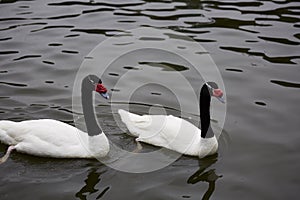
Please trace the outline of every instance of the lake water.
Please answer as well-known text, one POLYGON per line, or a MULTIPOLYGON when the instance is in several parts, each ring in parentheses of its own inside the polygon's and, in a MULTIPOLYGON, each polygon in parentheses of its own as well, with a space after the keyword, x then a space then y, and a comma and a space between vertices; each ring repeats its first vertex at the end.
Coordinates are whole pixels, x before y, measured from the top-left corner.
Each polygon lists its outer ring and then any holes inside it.
MULTIPOLYGON (((74 125, 72 99, 76 74, 84 60, 91 60, 90 53, 98 44, 115 35, 139 28, 165 28, 188 36, 203 46, 205 50, 198 54, 211 56, 219 70, 223 80, 226 93, 226 116, 223 131, 219 139, 219 150, 217 155, 201 159, 183 156, 165 168, 150 173, 129 173, 117 171, 95 160, 39 158, 14 152, 6 163, 0 165, 0 199, 158 199, 295 199, 299 198, 300 177, 297 172, 300 168, 299 100, 300 96, 300 3, 288 0, 238 1, 221 0, 211 1, 192 0, 186 1, 159 0, 155 1, 142 0, 108 1, 73 1, 1 0, 0 5, 0 118, 18 121, 30 119, 51 118, 74 125)), ((172 75, 175 71, 183 74, 193 86, 197 87, 198 75, 185 61, 167 53, 148 49, 129 54, 117 60, 103 72, 102 77, 112 95, 116 95, 116 101, 110 104, 99 100, 96 109, 103 128, 110 139, 124 149, 132 150, 135 146, 133 138, 124 134, 117 125, 114 117, 115 111, 110 108, 122 106, 122 95, 118 95, 136 85, 141 85, 150 79, 153 83, 139 88, 130 98, 131 109, 139 113, 157 112, 165 111, 174 115, 179 115, 178 103, 168 88, 154 83, 166 77, 161 74, 172 75), (126 70, 140 72, 132 75, 130 81, 118 87, 114 87, 117 81, 126 70), (166 106, 166 110, 153 108, 154 103, 166 106)), ((186 118, 197 122, 197 113, 192 113, 194 107, 187 96, 182 102, 187 105, 186 118)), ((162 42, 159 38, 143 37, 145 44, 162 42)), ((155 151, 156 147, 145 145, 145 151, 155 151)), ((0 144, 1 157, 5 152, 7 146, 0 144)), ((185 49, 185 45, 179 45, 177 49, 185 49)), ((119 46, 130 45, 119 42, 119 46)))

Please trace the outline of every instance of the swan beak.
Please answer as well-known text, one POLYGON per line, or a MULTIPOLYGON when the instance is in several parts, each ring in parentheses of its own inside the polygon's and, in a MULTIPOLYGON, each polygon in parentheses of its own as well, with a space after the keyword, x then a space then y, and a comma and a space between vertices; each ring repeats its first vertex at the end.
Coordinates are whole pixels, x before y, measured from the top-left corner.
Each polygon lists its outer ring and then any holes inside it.
POLYGON ((219 97, 216 97, 221 103, 225 103, 225 98, 224 100, 223 96, 219 97))
POLYGON ((107 92, 105 93, 100 93, 101 96, 106 99, 109 99, 109 96, 107 92))

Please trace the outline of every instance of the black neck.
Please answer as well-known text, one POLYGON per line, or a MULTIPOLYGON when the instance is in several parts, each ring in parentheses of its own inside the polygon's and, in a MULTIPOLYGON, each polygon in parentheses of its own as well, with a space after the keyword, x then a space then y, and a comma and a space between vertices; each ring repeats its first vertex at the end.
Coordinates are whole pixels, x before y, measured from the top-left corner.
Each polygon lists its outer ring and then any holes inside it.
POLYGON ((87 131, 90 137, 91 136, 98 135, 102 133, 102 131, 97 122, 96 119, 94 111, 93 102, 93 92, 95 89, 95 87, 90 80, 88 76, 83 79, 81 87, 81 96, 83 112, 86 125, 87 131))
POLYGON ((201 129, 201 137, 204 138, 206 137, 208 132, 212 133, 212 131, 210 125, 210 111, 211 95, 207 86, 204 84, 205 85, 201 88, 200 97, 200 111, 201 129))

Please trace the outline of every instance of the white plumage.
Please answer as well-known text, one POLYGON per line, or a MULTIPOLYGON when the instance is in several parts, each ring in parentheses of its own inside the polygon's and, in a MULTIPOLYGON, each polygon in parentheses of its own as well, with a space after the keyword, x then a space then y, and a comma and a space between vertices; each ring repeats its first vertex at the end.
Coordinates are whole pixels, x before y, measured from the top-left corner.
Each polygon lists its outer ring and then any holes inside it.
POLYGON ((120 109, 118 112, 121 117, 121 119, 128 129, 131 134, 136 137, 136 141, 148 143, 153 145, 167 148, 186 155, 197 156, 201 158, 215 153, 218 148, 218 144, 217 140, 215 136, 211 138, 201 138, 201 130, 189 122, 180 118, 169 115, 144 115, 142 116, 128 112, 124 110, 120 109))
POLYGON ((60 158, 92 158, 96 156, 102 157, 108 154, 109 148, 109 143, 104 133, 94 136, 90 136, 86 133, 68 124, 52 119, 41 119, 37 120, 31 120, 19 122, 8 121, 6 120, 0 121, 0 141, 8 145, 13 146, 17 151, 38 156, 60 158))

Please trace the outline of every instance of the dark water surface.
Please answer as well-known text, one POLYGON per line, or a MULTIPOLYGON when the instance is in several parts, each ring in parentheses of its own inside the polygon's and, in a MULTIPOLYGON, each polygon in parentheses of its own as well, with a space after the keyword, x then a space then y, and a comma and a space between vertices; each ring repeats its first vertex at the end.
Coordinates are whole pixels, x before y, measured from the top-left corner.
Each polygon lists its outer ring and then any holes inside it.
MULTIPOLYGON (((220 148, 218 154, 201 160, 184 156, 171 165, 158 171, 142 174, 130 174, 116 171, 94 160, 66 159, 61 160, 34 157, 14 152, 10 159, 0 166, 0 199, 137 199, 262 199, 266 200, 283 199, 299 199, 300 177, 297 172, 300 168, 300 125, 299 121, 300 109, 298 105, 300 97, 300 19, 300 3, 288 0, 238 1, 221 0, 211 1, 192 0, 140 1, 135 0, 115 1, 73 1, 1 0, 0 5, 0 119, 8 119, 18 121, 30 119, 51 118, 73 124, 72 105, 72 91, 76 73, 84 59, 95 46, 109 37, 127 30, 142 27, 168 28, 186 34, 205 47, 216 63, 223 77, 227 98, 227 114, 223 133, 220 138, 220 148)), ((107 103, 96 108, 104 111, 101 120, 107 135, 123 147, 130 149, 134 148, 133 138, 124 135, 116 126, 107 103)), ((138 102, 134 109, 141 113, 146 113, 149 108, 149 103, 167 104, 170 97, 164 89, 151 85, 151 98, 143 96, 143 88, 134 95, 138 102)), ((175 70, 185 73, 193 80, 193 72, 183 64, 176 61, 166 64, 163 59, 156 62, 144 60, 139 61, 138 65, 171 73, 175 70)), ((113 70, 103 74, 110 86, 110 79, 117 78, 120 72, 113 70)), ((124 70, 139 70, 137 66, 125 65, 124 70)), ((159 42, 158 38, 141 38, 146 41, 159 42)), ((8 146, 0 144, 1 157, 8 146)), ((132 84, 141 82, 139 78, 132 80, 132 84)), ((114 92, 118 92, 118 88, 113 88, 114 92)), ((156 148, 149 146, 145 147, 149 149, 156 148)))

